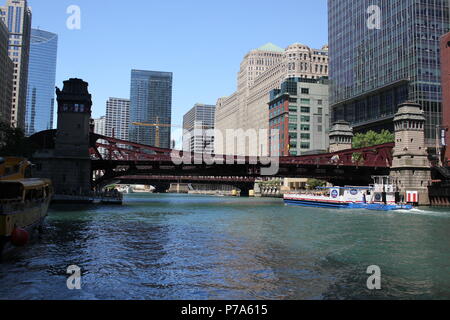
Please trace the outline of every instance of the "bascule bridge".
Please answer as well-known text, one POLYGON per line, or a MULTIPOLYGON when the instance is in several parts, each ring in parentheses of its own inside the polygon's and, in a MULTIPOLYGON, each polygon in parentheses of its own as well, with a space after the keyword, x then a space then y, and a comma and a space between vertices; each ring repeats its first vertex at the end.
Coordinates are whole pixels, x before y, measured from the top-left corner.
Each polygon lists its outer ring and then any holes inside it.
POLYGON ((337 185, 367 185, 372 183, 371 177, 375 175, 391 175, 398 183, 402 198, 407 199, 408 192, 418 194, 414 201, 422 205, 435 204, 450 205, 450 192, 445 193, 443 188, 433 188, 438 180, 445 186, 446 177, 441 174, 449 171, 430 161, 428 153, 424 146, 424 117, 420 105, 409 103, 402 104, 395 118, 395 142, 382 145, 352 150, 353 131, 347 122, 335 123, 330 132, 330 153, 304 156, 288 156, 272 159, 232 156, 233 163, 229 163, 230 156, 213 155, 217 162, 210 164, 195 161, 191 163, 175 163, 172 156, 174 152, 200 160, 204 155, 188 154, 178 151, 142 145, 96 134, 91 131, 90 124, 92 102, 87 83, 79 79, 71 79, 64 82, 63 90, 57 89, 58 103, 58 128, 34 134, 31 138, 39 148, 32 159, 35 166, 35 176, 49 178, 54 182, 56 193, 87 194, 112 182, 122 182, 126 184, 145 184, 167 187, 171 183, 229 184, 241 189, 245 195, 254 185, 255 180, 261 178, 265 169, 274 164, 266 160, 277 161, 277 170, 270 176, 281 178, 315 178, 325 180, 337 185), (435 194, 439 190, 439 197, 435 194))

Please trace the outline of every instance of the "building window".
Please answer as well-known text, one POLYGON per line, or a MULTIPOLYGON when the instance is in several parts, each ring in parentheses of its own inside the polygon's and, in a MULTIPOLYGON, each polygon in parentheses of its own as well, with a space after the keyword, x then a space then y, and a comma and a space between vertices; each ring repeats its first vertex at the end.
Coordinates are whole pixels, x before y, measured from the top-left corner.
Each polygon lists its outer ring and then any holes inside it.
POLYGON ((301 139, 304 140, 310 140, 310 134, 308 133, 301 133, 301 139))
POLYGON ((310 113, 310 107, 301 107, 301 112, 304 113, 310 113))
POLYGON ((310 117, 308 116, 301 116, 301 122, 310 122, 310 117))
POLYGON ((310 125, 302 124, 301 127, 301 131, 310 131, 310 125))
POLYGON ((310 99, 301 99, 301 104, 310 105, 310 99))
POLYGON ((308 142, 302 142, 301 145, 301 149, 310 149, 310 143, 308 142))

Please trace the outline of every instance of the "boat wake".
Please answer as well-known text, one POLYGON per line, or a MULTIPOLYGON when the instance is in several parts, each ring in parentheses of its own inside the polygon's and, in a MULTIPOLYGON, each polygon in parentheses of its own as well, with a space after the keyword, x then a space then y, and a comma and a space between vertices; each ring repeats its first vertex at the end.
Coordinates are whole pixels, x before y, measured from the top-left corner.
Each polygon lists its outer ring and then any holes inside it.
POLYGON ((416 215, 432 216, 441 217, 449 217, 450 219, 450 211, 444 211, 441 209, 434 209, 430 208, 430 209, 419 208, 415 208, 411 210, 399 210, 396 212, 402 213, 416 215))

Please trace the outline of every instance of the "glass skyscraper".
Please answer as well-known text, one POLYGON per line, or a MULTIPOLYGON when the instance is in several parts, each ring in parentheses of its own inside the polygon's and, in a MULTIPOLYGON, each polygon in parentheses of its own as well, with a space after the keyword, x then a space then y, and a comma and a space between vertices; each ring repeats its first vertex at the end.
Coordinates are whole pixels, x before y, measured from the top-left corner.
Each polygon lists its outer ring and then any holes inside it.
POLYGON ((431 145, 435 136, 436 128, 441 122, 442 110, 440 77, 439 38, 449 30, 449 0, 328 0, 329 44, 331 89, 330 87, 331 121, 345 120, 351 123, 357 133, 369 130, 393 129, 392 119, 397 110, 397 105, 407 100, 421 103, 427 118, 426 129, 427 143, 431 145), (380 21, 379 25, 373 23, 380 21))
POLYGON ((27 135, 31 135, 37 132, 53 128, 53 121, 55 98, 55 84, 57 55, 58 37, 56 34, 42 30, 32 28, 31 37, 30 56, 28 81, 25 131, 27 135))
POLYGON ((9 31, 0 18, 0 122, 9 125, 11 122, 11 109, 12 99, 13 77, 13 70, 14 68, 12 60, 9 58, 8 51, 9 31))
POLYGON ((169 72, 150 71, 138 70, 132 70, 131 74, 130 109, 130 120, 129 137, 132 142, 164 148, 170 148, 171 132, 172 88, 173 74, 169 72), (137 126, 132 123, 156 124, 165 125, 158 128, 155 126, 137 126))
POLYGON ((25 129, 26 98, 27 94, 28 72, 30 44, 31 28, 32 15, 31 10, 28 6, 27 0, 7 0, 6 5, 0 8, 0 17, 4 22, 8 28, 9 32, 9 56, 13 62, 14 72, 11 112, 11 126, 25 129))

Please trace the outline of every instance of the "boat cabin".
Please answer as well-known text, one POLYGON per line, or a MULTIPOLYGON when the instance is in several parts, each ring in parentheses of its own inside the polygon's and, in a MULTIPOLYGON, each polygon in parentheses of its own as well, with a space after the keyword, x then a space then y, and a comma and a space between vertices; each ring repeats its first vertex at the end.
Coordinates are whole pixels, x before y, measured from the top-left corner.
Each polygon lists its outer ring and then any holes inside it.
POLYGON ((18 180, 31 177, 31 165, 29 161, 23 158, 11 157, 6 158, 0 158, 0 181, 5 180, 18 180))
POLYGON ((41 179, 28 179, 24 180, 12 180, 0 181, 0 214, 9 214, 16 208, 30 206, 40 202, 44 202, 50 198, 53 192, 51 183, 49 180, 41 179))

